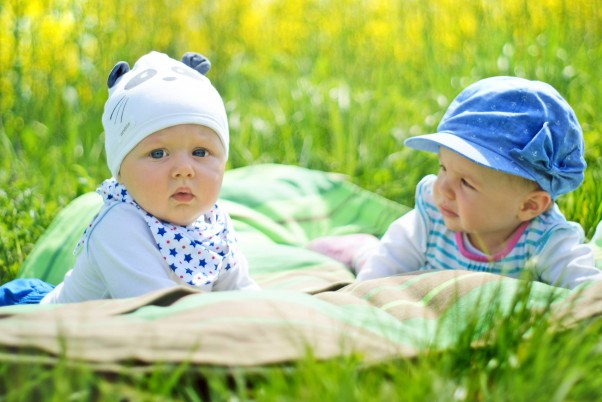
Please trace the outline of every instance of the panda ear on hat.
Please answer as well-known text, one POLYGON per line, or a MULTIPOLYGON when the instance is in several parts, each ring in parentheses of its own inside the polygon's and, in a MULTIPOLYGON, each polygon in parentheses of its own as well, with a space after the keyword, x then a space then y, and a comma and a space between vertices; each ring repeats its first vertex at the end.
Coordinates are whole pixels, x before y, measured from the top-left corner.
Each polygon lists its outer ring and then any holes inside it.
POLYGON ((204 75, 209 71, 211 67, 211 63, 206 57, 198 53, 194 52, 186 52, 182 57, 182 62, 193 69, 204 75))
POLYGON ((131 70, 128 63, 124 61, 120 61, 114 66, 109 75, 107 81, 107 85, 109 89, 113 87, 119 78, 131 70))
MULTIPOLYGON (((195 52, 186 52, 182 57, 182 62, 193 69, 204 75, 211 69, 211 62, 204 56, 195 52)), ((130 71, 130 67, 128 63, 124 61, 118 61, 113 68, 110 73, 107 80, 107 85, 109 89, 113 87, 120 77, 130 71)))

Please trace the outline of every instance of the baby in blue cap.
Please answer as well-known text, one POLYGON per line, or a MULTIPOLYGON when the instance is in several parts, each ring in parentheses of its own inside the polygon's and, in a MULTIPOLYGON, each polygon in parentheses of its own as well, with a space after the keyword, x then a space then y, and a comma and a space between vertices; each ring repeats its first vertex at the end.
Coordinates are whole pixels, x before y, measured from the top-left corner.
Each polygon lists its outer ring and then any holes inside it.
POLYGON ((381 240, 365 235, 317 239, 307 247, 339 259, 356 270, 358 281, 420 270, 458 269, 493 273, 516 277, 525 277, 570 289, 588 280, 602 280, 602 272, 596 268, 592 249, 584 243, 583 229, 577 224, 566 220, 555 203, 556 198, 575 189, 582 183, 586 166, 583 156, 584 143, 581 129, 573 110, 555 89, 546 83, 514 77, 491 77, 470 85, 456 97, 441 120, 436 133, 408 138, 404 145, 423 151, 438 153, 440 169, 437 175, 429 175, 421 180, 416 189, 415 209, 393 222, 381 240))

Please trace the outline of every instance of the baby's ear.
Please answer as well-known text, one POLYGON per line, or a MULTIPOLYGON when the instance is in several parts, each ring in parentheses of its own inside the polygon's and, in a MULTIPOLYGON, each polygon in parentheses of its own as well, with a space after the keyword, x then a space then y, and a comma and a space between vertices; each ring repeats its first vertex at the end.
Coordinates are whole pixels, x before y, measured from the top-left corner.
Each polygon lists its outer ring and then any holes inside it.
POLYGON ((113 68, 108 77, 107 84, 107 85, 109 89, 113 87, 118 79, 123 75, 130 71, 130 68, 128 63, 124 61, 119 61, 113 68))
POLYGON ((519 218, 523 221, 527 221, 532 219, 547 211, 550 206, 553 202, 550 195, 545 191, 541 190, 537 190, 529 193, 527 197, 521 207, 521 209, 519 212, 519 218))
POLYGON ((194 69, 204 75, 210 70, 211 64, 209 60, 204 56, 198 53, 192 52, 186 52, 182 58, 182 62, 188 66, 194 69))

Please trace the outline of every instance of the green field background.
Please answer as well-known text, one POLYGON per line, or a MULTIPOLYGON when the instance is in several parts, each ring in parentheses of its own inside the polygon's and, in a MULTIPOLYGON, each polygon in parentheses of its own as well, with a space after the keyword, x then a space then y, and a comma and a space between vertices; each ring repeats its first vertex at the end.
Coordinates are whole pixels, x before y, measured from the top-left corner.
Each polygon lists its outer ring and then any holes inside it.
POLYGON ((59 210, 76 196, 94 189, 109 173, 104 160, 103 132, 100 119, 107 93, 106 80, 113 65, 121 59, 132 64, 151 49, 179 58, 185 51, 196 51, 207 55, 214 65, 208 76, 225 99, 231 130, 230 168, 269 162, 290 164, 347 174, 356 184, 410 206, 416 181, 436 167, 434 157, 402 147, 406 136, 433 132, 448 104, 466 85, 491 75, 513 75, 546 81, 556 87, 572 104, 584 129, 588 169, 583 187, 558 201, 568 217, 583 224, 589 236, 602 216, 602 162, 601 111, 602 9, 598 1, 576 0, 521 1, 325 0, 272 1, 268 0, 163 0, 117 2, 96 0, 0 0, 0 283, 12 278, 38 238, 59 210))

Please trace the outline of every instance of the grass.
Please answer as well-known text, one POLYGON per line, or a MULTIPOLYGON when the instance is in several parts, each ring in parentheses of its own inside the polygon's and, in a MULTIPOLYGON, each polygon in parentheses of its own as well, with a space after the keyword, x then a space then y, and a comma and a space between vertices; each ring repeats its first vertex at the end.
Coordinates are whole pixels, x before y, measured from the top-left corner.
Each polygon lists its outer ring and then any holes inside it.
MULTIPOLYGON (((565 216, 582 224, 589 237, 602 217, 602 124, 597 120, 602 90, 598 69, 602 54, 602 11, 593 0, 498 1, 468 1, 461 4, 447 0, 416 1, 304 0, 292 2, 237 0, 120 2, 55 0, 45 1, 6 0, 0 3, 0 192, 0 283, 13 278, 34 244, 60 209, 78 195, 93 190, 107 175, 100 118, 106 94, 106 76, 117 60, 132 62, 153 48, 177 57, 190 49, 208 55, 214 66, 208 75, 225 99, 231 126, 230 168, 265 162, 276 162, 344 173, 360 186, 411 206, 416 182, 436 167, 434 157, 403 148, 404 137, 434 131, 447 105, 467 84, 491 75, 515 75, 550 82, 572 103, 584 130, 588 168, 582 188, 558 200, 565 216)), ((546 320, 537 321, 528 332, 524 326, 535 318, 521 315, 499 321, 497 337, 480 350, 461 340, 445 353, 425 354, 412 361, 394 361, 366 367, 359 356, 319 363, 310 357, 291 366, 272 367, 256 372, 190 367, 159 367, 144 375, 99 373, 63 360, 56 365, 0 363, 0 400, 115 400, 118 394, 122 400, 477 400, 601 400, 600 320, 564 331, 550 331, 546 320)))
MULTIPOLYGON (((411 360, 396 359, 368 365, 358 356, 348 356, 320 362, 309 353, 306 358, 294 363, 254 368, 228 368, 159 364, 149 367, 93 370, 83 365, 60 358, 55 365, 12 363, 4 361, 0 365, 0 392, 3 401, 47 400, 52 401, 179 401, 369 401, 393 400, 422 401, 599 401, 602 384, 600 358, 602 353, 599 336, 602 324, 600 319, 560 331, 551 327, 546 315, 524 308, 518 310, 498 321, 487 336, 489 342, 476 348, 472 341, 476 326, 469 325, 450 350, 425 352, 411 360)), ((528 293, 524 292, 517 299, 516 308, 528 293)))

